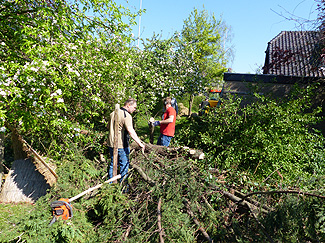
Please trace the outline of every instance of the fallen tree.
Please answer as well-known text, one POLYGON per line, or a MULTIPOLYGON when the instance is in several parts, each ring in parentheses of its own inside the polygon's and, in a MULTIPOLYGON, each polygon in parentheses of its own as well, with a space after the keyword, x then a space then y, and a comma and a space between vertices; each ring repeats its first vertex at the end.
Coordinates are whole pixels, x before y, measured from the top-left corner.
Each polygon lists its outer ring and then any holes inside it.
MULTIPOLYGON (((24 232, 21 240, 32 240, 31 235, 57 242, 63 239, 67 242, 195 242, 236 242, 240 241, 249 242, 287 242, 286 236, 276 224, 280 217, 283 230, 293 229, 296 233, 298 228, 309 232, 309 240, 323 241, 324 236, 317 227, 322 217, 321 211, 313 214, 307 214, 310 209, 322 208, 323 199, 321 194, 311 193, 288 193, 279 190, 272 192, 263 191, 261 186, 253 188, 249 185, 232 183, 236 176, 230 172, 211 168, 205 170, 196 166, 198 160, 191 158, 187 150, 157 146, 152 146, 148 144, 144 153, 138 148, 133 146, 130 155, 130 167, 128 181, 117 184, 106 184, 89 194, 72 202, 74 217, 65 222, 61 221, 56 222, 50 229, 39 231, 40 226, 46 228, 52 216, 43 208, 52 201, 62 197, 68 198, 99 184, 102 176, 95 177, 92 170, 88 177, 86 168, 90 168, 92 163, 96 163, 98 172, 104 167, 100 160, 88 161, 81 156, 79 161, 63 160, 58 168, 59 179, 48 196, 49 200, 40 200, 37 206, 20 225, 19 232, 16 236, 5 240, 9 241, 24 232), (313 221, 304 219, 312 215, 318 215, 313 221), (300 220, 296 225, 292 225, 293 220, 300 220), (312 235, 311 229, 318 233, 312 235)), ((301 240, 302 236, 294 236, 301 240)))

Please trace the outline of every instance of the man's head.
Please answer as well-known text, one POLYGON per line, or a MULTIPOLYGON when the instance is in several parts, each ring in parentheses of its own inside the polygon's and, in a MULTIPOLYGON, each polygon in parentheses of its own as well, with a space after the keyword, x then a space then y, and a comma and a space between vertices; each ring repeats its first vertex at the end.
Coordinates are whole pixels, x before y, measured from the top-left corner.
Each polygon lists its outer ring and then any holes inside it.
POLYGON ((166 97, 163 101, 164 107, 169 108, 171 105, 171 98, 170 97, 166 97))
POLYGON ((133 98, 129 98, 129 99, 125 101, 124 106, 124 107, 130 114, 134 112, 135 111, 137 107, 137 103, 135 99, 133 98))

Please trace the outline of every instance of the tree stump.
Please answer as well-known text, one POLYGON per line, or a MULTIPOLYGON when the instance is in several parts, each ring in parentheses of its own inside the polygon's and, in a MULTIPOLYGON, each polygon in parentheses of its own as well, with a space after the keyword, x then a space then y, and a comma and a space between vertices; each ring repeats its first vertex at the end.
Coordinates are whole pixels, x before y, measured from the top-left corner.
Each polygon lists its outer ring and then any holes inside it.
POLYGON ((7 176, 0 195, 0 202, 6 202, 4 203, 15 202, 28 202, 33 203, 39 199, 40 197, 45 195, 50 186, 45 180, 43 175, 39 173, 34 164, 30 159, 25 159, 23 160, 15 160, 7 176))

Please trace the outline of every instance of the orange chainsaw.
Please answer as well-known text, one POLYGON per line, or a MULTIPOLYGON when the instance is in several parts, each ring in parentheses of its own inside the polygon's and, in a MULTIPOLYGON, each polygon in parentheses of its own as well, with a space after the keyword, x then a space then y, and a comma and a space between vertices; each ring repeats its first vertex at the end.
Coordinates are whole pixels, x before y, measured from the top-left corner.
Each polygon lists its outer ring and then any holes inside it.
POLYGON ((50 206, 52 209, 53 213, 53 217, 49 225, 50 226, 60 218, 64 220, 65 220, 69 219, 73 217, 72 207, 69 201, 69 199, 62 198, 58 200, 51 203, 50 206))

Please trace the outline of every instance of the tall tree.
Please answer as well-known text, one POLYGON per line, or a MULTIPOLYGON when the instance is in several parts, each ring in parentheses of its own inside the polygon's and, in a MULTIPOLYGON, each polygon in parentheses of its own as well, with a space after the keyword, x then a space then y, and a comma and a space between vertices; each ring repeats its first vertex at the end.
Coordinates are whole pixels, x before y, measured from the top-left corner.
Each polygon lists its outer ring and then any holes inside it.
POLYGON ((133 69, 134 73, 133 83, 136 88, 135 92, 140 100, 146 101, 146 103, 151 108, 161 99, 166 96, 175 95, 178 90, 174 88, 178 87, 177 80, 177 67, 175 64, 175 40, 174 36, 165 40, 161 40, 159 35, 154 35, 143 44, 143 50, 134 50, 137 54, 135 56, 133 69))
POLYGON ((189 115, 191 112, 193 97, 196 93, 202 92, 209 82, 221 79, 222 74, 227 70, 226 66, 232 55, 232 49, 228 48, 230 41, 229 43, 230 30, 221 18, 217 20, 214 14, 210 14, 204 9, 200 11, 195 9, 184 22, 183 28, 179 37, 179 48, 180 58, 184 59, 184 62, 191 63, 192 69, 188 74, 183 77, 183 80, 185 91, 191 94, 189 115))

